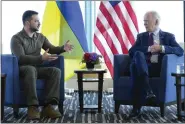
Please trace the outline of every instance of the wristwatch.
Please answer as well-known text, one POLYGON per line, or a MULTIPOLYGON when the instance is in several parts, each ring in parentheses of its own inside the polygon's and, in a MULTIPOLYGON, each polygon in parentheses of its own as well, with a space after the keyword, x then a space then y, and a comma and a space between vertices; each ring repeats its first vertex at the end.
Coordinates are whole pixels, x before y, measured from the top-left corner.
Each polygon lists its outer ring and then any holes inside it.
POLYGON ((162 49, 162 45, 160 45, 160 52, 164 51, 162 49))

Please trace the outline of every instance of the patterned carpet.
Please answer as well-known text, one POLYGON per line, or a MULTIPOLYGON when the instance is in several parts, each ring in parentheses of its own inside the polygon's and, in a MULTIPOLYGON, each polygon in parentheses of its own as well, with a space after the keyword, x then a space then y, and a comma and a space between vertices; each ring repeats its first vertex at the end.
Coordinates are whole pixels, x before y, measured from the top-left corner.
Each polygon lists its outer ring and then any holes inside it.
MULTIPOLYGON (((142 111, 142 114, 140 118, 134 119, 128 119, 129 114, 132 109, 132 107, 128 105, 125 106, 123 105, 120 107, 119 114, 114 114, 114 102, 112 98, 106 96, 111 95, 105 92, 103 94, 103 106, 102 113, 98 113, 96 109, 94 110, 90 109, 84 110, 84 113, 80 113, 78 106, 78 93, 76 92, 72 94, 71 93, 72 97, 73 98, 65 100, 64 105, 64 115, 60 118, 52 120, 52 119, 47 118, 43 118, 39 120, 28 120, 27 117, 27 110, 26 108, 22 108, 21 107, 19 115, 20 114, 19 118, 15 119, 13 116, 13 112, 12 108, 8 107, 5 107, 5 118, 3 122, 6 123, 127 123, 178 123, 185 123, 185 119, 181 120, 183 121, 177 121, 176 110, 177 105, 173 105, 166 107, 166 114, 164 118, 163 119, 160 115, 160 109, 157 107, 143 107, 141 111, 142 111)), ((89 105, 92 104, 97 104, 97 93, 95 92, 89 91, 84 93, 84 103, 89 105)))

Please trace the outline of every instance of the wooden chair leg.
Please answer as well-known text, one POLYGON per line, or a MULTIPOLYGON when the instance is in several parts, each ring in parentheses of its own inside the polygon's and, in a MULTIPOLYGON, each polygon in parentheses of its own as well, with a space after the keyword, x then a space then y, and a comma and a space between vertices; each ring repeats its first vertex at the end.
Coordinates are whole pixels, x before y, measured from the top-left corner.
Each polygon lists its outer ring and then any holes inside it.
POLYGON ((19 106, 17 105, 13 105, 13 113, 15 118, 18 118, 19 116, 19 106))
POLYGON ((120 102, 119 101, 115 101, 115 113, 118 113, 120 105, 120 102))
POLYGON ((63 101, 61 101, 58 106, 59 111, 63 116, 63 101))
POLYGON ((160 104, 160 107, 161 117, 164 117, 165 111, 165 104, 163 103, 164 104, 160 104))
POLYGON ((185 99, 184 101, 181 106, 182 106, 182 110, 185 111, 185 99))

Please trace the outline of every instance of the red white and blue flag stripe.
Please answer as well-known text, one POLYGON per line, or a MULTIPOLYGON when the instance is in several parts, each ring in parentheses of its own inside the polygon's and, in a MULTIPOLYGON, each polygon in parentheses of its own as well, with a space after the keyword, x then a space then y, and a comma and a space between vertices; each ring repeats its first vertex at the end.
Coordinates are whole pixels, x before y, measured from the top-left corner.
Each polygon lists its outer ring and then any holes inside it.
POLYGON ((136 39, 136 37, 139 31, 138 28, 137 18, 133 9, 130 1, 126 1, 122 0, 124 1, 103 1, 100 3, 99 12, 97 17, 95 30, 94 37, 94 42, 98 50, 99 50, 103 57, 106 65, 112 77, 113 77, 113 58, 114 54, 127 54, 129 50, 134 43, 136 39))

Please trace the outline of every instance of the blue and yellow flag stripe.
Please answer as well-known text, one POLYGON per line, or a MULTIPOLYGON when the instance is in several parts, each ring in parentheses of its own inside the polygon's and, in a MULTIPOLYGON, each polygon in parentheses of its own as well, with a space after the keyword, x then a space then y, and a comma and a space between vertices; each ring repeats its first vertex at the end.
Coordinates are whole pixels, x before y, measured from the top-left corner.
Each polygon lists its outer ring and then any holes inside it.
POLYGON ((85 33, 83 20, 81 10, 78 1, 48 1, 46 5, 46 6, 43 18, 42 27, 42 32, 49 40, 53 45, 60 46, 64 44, 67 40, 70 40, 70 43, 74 45, 74 50, 70 53, 66 53, 68 52, 63 53, 65 60, 65 82, 69 79, 74 75, 74 71, 75 69, 79 69, 84 67, 84 64, 81 64, 81 60, 84 52, 87 52, 88 50, 87 42, 85 33))

